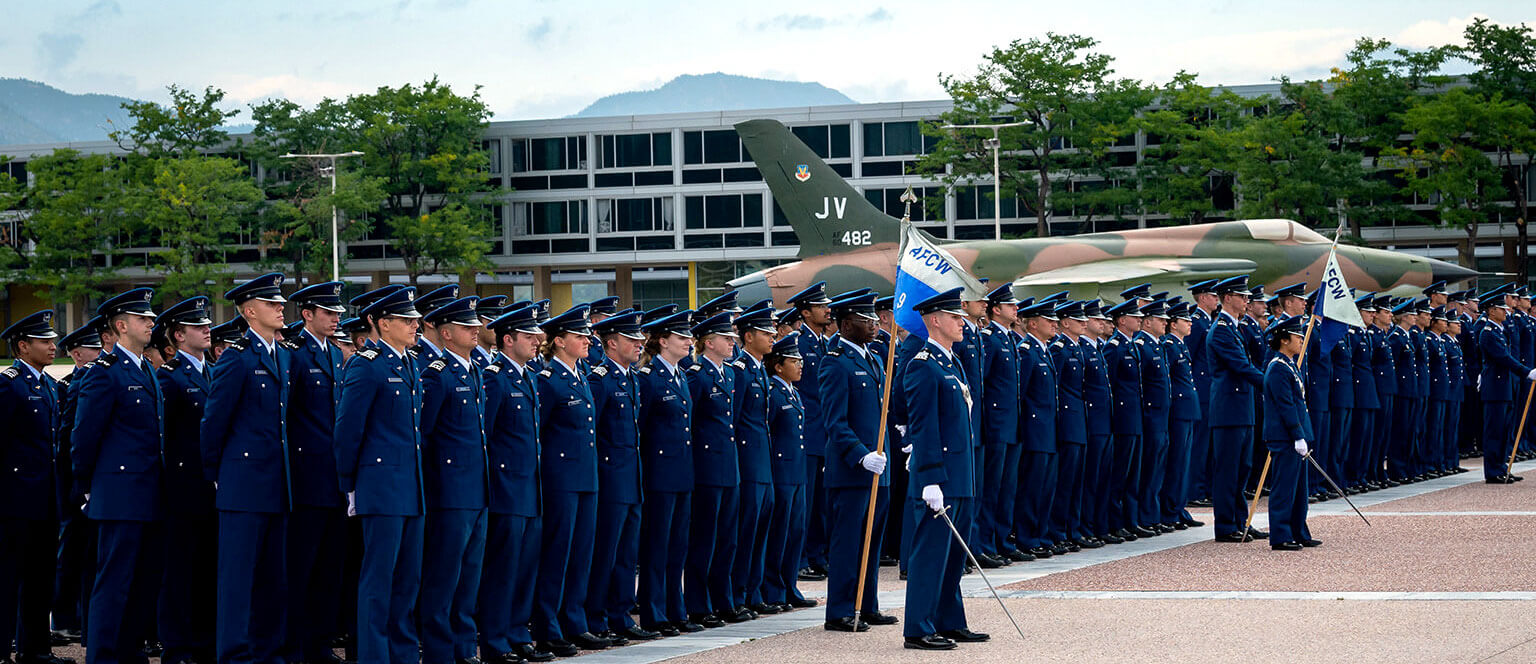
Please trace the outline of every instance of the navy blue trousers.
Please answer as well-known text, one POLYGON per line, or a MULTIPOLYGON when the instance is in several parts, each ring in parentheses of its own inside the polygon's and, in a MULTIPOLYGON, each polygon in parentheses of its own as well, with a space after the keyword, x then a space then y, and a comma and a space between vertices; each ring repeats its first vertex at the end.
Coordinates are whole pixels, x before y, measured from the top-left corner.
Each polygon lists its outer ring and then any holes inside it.
POLYGON ((1211 459, 1211 430, 1206 419, 1210 416, 1209 399, 1202 398, 1200 412, 1206 416, 1194 422, 1193 437, 1190 458, 1190 481, 1189 500, 1206 498, 1210 496, 1209 467, 1211 459))
POLYGON ((60 503, 63 516, 59 529, 55 571, 54 600, 51 610, 52 627, 59 630, 74 629, 84 632, 88 604, 94 578, 96 557, 95 540, 96 525, 80 511, 80 502, 66 496, 60 503))
POLYGON ((596 525, 597 494, 546 490, 544 494, 543 536, 537 584, 537 593, 532 630, 533 635, 538 642, 563 640, 568 636, 587 632, 585 603, 593 556, 593 535, 596 525))
POLYGON ((687 614, 682 593, 691 517, 691 493, 649 491, 643 500, 640 533, 638 597, 641 627, 653 630, 667 623, 687 621, 687 614))
POLYGON ((984 530, 981 540, 981 550, 991 555, 1013 547, 1006 541, 1014 526, 1020 489, 1020 469, 1023 445, 1015 443, 1010 445, 988 445, 984 453, 985 459, 991 463, 983 469, 986 474, 983 507, 985 513, 984 530))
POLYGON ((1113 530, 1109 525, 1109 508, 1112 502, 1109 495, 1109 477, 1113 466, 1111 446, 1112 436, 1105 434, 1095 435, 1090 433, 1088 444, 1085 451, 1083 488, 1081 492, 1081 511, 1084 522, 1084 528, 1089 534, 1098 536, 1107 534, 1113 530))
POLYGON ((142 649, 148 635, 152 633, 156 588, 160 578, 159 523, 124 521, 97 521, 96 571, 89 606, 86 638, 87 664, 148 664, 142 649))
POLYGON ((7 518, 0 521, 0 577, 0 629, 0 659, 10 651, 12 636, 16 641, 16 653, 24 657, 45 657, 51 654, 49 623, 49 610, 52 603, 54 587, 54 558, 57 546, 58 526, 52 519, 19 519, 7 518))
POLYGON ((162 662, 179 662, 189 658, 207 660, 213 653, 217 590, 218 513, 211 511, 203 514, 173 514, 165 519, 162 533, 164 566, 157 607, 158 637, 164 648, 162 662))
POLYGON ((358 580, 357 651, 359 662, 398 664, 417 664, 420 655, 417 630, 414 615, 421 582, 424 528, 424 517, 365 515, 359 517, 362 523, 363 553, 358 580))
POLYGON ((1386 463, 1394 431, 1395 411, 1394 412, 1395 395, 1384 394, 1379 397, 1381 406, 1375 417, 1374 440, 1363 474, 1365 481, 1381 482, 1387 479, 1386 463))
POLYGON ((1172 525, 1190 517, 1185 508, 1190 498, 1191 452, 1193 444, 1194 421, 1171 419, 1169 423, 1169 434, 1164 477, 1161 489, 1158 494, 1159 514, 1159 522, 1172 525))
MULTIPOLYGON (((732 602, 738 606, 760 603, 764 601, 761 589, 763 581, 769 523, 772 511, 772 485, 767 483, 754 483, 744 482, 739 489, 739 506, 737 545, 732 570, 732 602)), ((877 538, 884 530, 876 530, 873 536, 877 538)))
POLYGON ((1142 435, 1113 434, 1113 457, 1110 481, 1110 489, 1113 502, 1110 512, 1110 527, 1116 530, 1137 525, 1140 513, 1139 506, 1139 493, 1142 435))
MULTIPOLYGON (((854 612, 861 553, 864 547, 864 537, 870 494, 868 488, 837 488, 828 490, 829 523, 827 621, 852 616, 854 612)), ((878 610, 878 562, 880 555, 881 538, 871 537, 868 555, 863 561, 866 577, 861 613, 868 614, 878 610)), ((877 489, 874 532, 883 529, 888 507, 888 487, 882 486, 877 489)))
MULTIPOLYGON (((1327 445, 1320 456, 1314 451, 1313 456, 1337 482, 1343 475, 1343 459, 1347 458, 1355 444, 1351 439, 1353 421, 1357 414, 1357 409, 1331 409, 1328 426, 1330 433, 1327 445)), ((1304 470, 1303 475, 1316 474, 1315 470, 1308 472, 1304 470)), ((1320 483, 1317 488, 1323 488, 1320 483)), ((1306 466, 1310 470, 1310 463, 1306 466)))
POLYGON ((477 643, 475 613, 481 581, 486 539, 487 510, 450 509, 430 511, 426 519, 423 553, 422 587, 418 607, 423 662, 430 664, 452 664, 453 660, 475 657, 477 643))
MULTIPOLYGON (((731 563, 734 555, 737 525, 736 514, 739 509, 738 487, 696 486, 692 498, 693 503, 688 539, 687 566, 684 572, 684 596, 689 616, 709 614, 730 609, 731 563)), ((828 546, 830 550, 830 530, 828 546)))
POLYGON ((1081 537, 1087 534, 1082 527, 1081 494, 1083 490, 1085 445, 1062 442, 1057 442, 1058 470, 1052 503, 1049 539, 1060 542, 1081 537))
POLYGON ((635 602, 635 579, 638 555, 641 505, 600 501, 598 505, 597 526, 591 577, 586 604, 589 631, 597 632, 623 629, 633 625, 628 612, 635 602))
POLYGON ((1137 485, 1137 501, 1138 517, 1136 523, 1147 528, 1161 522, 1160 495, 1165 478, 1169 443, 1168 418, 1165 414, 1161 417, 1145 419, 1142 441, 1141 466, 1137 485))
POLYGON ((1212 497, 1215 535, 1219 536, 1241 531, 1246 523, 1247 507, 1242 490, 1250 469, 1250 461, 1253 426, 1235 427, 1212 427, 1212 460, 1211 469, 1212 497))
POLYGON ((1266 445, 1272 455, 1271 470, 1273 480, 1269 503, 1269 540, 1271 544, 1302 541, 1310 538, 1306 523, 1308 504, 1306 470, 1310 465, 1293 448, 1294 441, 1267 441, 1266 445))
POLYGON ((826 501, 826 492, 824 482, 824 457, 817 455, 806 454, 806 485, 808 509, 805 530, 805 538, 802 554, 802 567, 816 565, 823 566, 827 564, 826 501))
POLYGON ((489 662, 494 656, 512 651, 513 644, 529 644, 533 641, 529 628, 531 620, 541 541, 540 518, 493 513, 488 516, 485 557, 476 622, 478 626, 482 658, 489 662))
MULTIPOLYGON (((903 634, 907 637, 918 637, 967 627, 960 583, 967 561, 965 553, 946 523, 918 497, 908 498, 904 516, 913 534, 909 577, 907 582, 903 634)), ((972 517, 972 498, 945 496, 945 504, 949 506, 948 515, 962 533, 972 517)))
POLYGON ((769 522, 762 593, 764 601, 771 603, 786 603, 792 598, 804 598, 797 589, 798 573, 805 532, 806 485, 773 485, 772 513, 769 522))
POLYGON ((218 574, 216 646, 220 664, 251 662, 261 663, 280 662, 286 626, 287 590, 287 514, 220 511, 219 517, 218 574))
POLYGON ((1038 452, 1026 450, 1022 452, 1019 467, 1019 477, 1013 528, 1018 546, 1022 549, 1049 547, 1054 543, 1050 537, 1050 518, 1057 480, 1058 464, 1057 454, 1053 452, 1038 452))
POLYGON ((1508 458, 1512 451, 1512 438, 1514 433, 1509 426, 1513 409, 1510 401, 1483 401, 1483 424, 1481 432, 1483 444, 1485 480, 1501 477, 1510 471, 1507 465, 1508 458))
POLYGON ((346 540, 347 525, 344 507, 306 507, 300 506, 288 518, 288 600, 285 657, 290 662, 319 661, 331 652, 331 638, 341 632, 353 632, 350 626, 343 628, 340 620, 343 566, 348 544, 346 540))
POLYGON ((1416 437, 1415 429, 1424 425, 1415 421, 1415 398, 1398 396, 1394 398, 1392 429, 1392 435, 1387 452, 1388 476, 1395 480, 1403 480, 1413 474, 1414 441, 1416 437))

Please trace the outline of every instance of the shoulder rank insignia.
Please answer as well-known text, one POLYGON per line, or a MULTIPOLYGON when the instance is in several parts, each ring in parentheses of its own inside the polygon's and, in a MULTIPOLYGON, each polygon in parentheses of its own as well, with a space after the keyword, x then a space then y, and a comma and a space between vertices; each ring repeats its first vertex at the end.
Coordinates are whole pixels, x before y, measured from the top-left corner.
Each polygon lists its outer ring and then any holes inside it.
POLYGON ((608 373, 608 367, 603 365, 599 365, 592 369, 592 373, 600 377, 605 377, 608 373))
POLYGON ((703 369, 702 364, 695 364, 687 368, 688 373, 698 373, 703 369))
POLYGON ((277 346, 293 351, 299 350, 302 346, 300 344, 290 340, 285 339, 278 342, 277 346))
POLYGON ((503 366, 499 363, 494 363, 487 366, 486 370, 492 373, 499 373, 503 366))
POLYGON ((97 359, 87 365, 111 366, 119 361, 119 357, 114 353, 110 352, 105 352, 100 354, 97 359))
POLYGON ((638 373, 649 375, 652 371, 652 367, 648 365, 637 369, 638 373))
POLYGON ((233 340, 229 343, 229 347, 241 351, 247 350, 250 338, 243 336, 233 340))
POLYGON ((1139 345, 1145 345, 1145 340, 1141 339, 1137 339, 1133 342, 1139 345))
POLYGON ((547 368, 541 371, 540 371, 538 375, 545 378, 548 378, 552 376, 552 370, 547 368))
POLYGON ((4 369, 0 374, 10 379, 13 379, 21 375, 17 367, 13 365, 4 369))
POLYGON ((912 360, 927 360, 931 358, 931 355, 928 349, 925 348, 919 351, 913 356, 912 360))
POLYGON ((373 348, 367 348, 362 350, 357 351, 357 355, 371 361, 378 357, 379 351, 373 348))
POLYGON ((746 363, 742 360, 737 360, 731 363, 734 367, 740 370, 746 370, 746 363))
POLYGON ((437 359, 428 364, 427 369, 435 371, 442 371, 447 365, 446 361, 441 359, 437 359))
POLYGON ((162 368, 173 371, 179 368, 182 363, 182 357, 180 352, 162 365, 162 368))

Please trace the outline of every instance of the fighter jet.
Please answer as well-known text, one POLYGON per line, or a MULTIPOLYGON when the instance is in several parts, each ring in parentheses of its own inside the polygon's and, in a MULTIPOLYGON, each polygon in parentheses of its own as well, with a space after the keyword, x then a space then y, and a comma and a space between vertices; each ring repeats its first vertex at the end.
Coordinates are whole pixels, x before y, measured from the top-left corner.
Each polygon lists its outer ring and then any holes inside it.
MULTIPOLYGON (((933 239, 974 275, 996 284, 1011 280, 1020 296, 1070 290, 1075 299, 1113 295, 1129 285, 1152 282, 1154 289, 1178 292, 1199 281, 1248 273, 1251 283, 1275 287, 1298 282, 1318 283, 1333 240, 1296 222, 1284 219, 1258 219, 1041 238, 953 241, 933 239)), ((886 293, 892 293, 901 233, 900 221, 872 205, 781 123, 760 118, 734 126, 800 241, 799 260, 753 273, 728 282, 746 302, 771 297, 778 303, 812 283, 826 280, 828 293, 867 287, 886 293)), ((1365 291, 1386 292, 1419 288, 1440 280, 1451 282, 1476 277, 1478 272, 1446 262, 1394 251, 1340 244, 1337 256, 1349 286, 1365 291)))

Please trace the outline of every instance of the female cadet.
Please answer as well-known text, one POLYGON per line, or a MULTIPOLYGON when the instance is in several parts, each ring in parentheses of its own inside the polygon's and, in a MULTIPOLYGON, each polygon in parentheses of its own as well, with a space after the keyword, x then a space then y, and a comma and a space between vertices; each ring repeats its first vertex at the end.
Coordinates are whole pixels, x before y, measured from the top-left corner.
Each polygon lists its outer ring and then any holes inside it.
POLYGON ((706 627, 722 626, 725 621, 738 622, 750 619, 745 613, 737 614, 730 599, 732 564, 736 542, 739 505, 739 472, 734 440, 734 374, 727 366, 735 348, 736 337, 729 312, 722 312, 695 325, 692 331, 701 358, 687 372, 698 446, 694 450, 694 491, 686 569, 685 598, 690 620, 706 627))
POLYGON ((542 482, 544 503, 542 547, 532 633, 544 650, 559 656, 573 656, 580 650, 606 649, 610 641, 592 634, 587 627, 586 601, 588 578, 592 562, 597 500, 596 428, 592 394, 583 371, 577 368, 586 357, 590 339, 586 305, 579 305, 539 325, 546 335, 542 350, 546 360, 538 378, 542 482))
POLYGON ((769 375, 769 424, 773 495, 766 549, 763 594, 764 601, 782 610, 815 606, 817 600, 804 598, 797 588, 799 561, 804 544, 806 499, 803 423, 805 416, 805 408, 794 385, 802 376, 803 364, 799 350, 798 332, 792 332, 776 341, 764 361, 769 375))
POLYGON ((737 615, 749 611, 761 614, 780 613, 780 608, 767 604, 762 593, 766 551, 773 493, 769 423, 770 383, 763 362, 773 346, 774 325, 771 308, 763 307, 747 311, 734 322, 742 341, 742 353, 733 363, 736 402, 734 425, 741 482, 740 489, 738 542, 732 568, 732 599, 737 615))
POLYGON ((1310 452, 1308 443, 1313 437, 1301 376, 1295 360, 1304 347, 1303 317, 1289 317, 1276 322, 1268 330, 1269 345, 1276 353, 1266 368, 1263 393, 1264 403, 1263 440, 1273 460, 1274 482, 1270 497, 1270 543, 1273 550, 1292 551, 1320 545, 1320 541, 1311 538, 1305 522, 1307 510, 1306 478, 1304 457, 1310 452))
POLYGON ((692 310, 686 310, 656 319, 643 326, 647 335, 646 364, 637 371, 640 394, 640 451, 644 494, 640 531, 638 601, 641 628, 674 637, 681 631, 699 631, 704 628, 688 621, 682 597, 682 578, 688 540, 692 490, 694 484, 691 439, 691 398, 678 364, 688 353, 693 338, 688 323, 692 310))

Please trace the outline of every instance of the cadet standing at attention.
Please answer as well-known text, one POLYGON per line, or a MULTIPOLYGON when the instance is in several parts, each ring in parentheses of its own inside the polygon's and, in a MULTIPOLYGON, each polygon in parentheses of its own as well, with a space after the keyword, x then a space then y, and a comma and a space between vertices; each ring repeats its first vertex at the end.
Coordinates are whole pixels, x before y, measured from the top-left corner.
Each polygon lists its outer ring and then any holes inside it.
POLYGON ((1067 553, 1067 547, 1058 548, 1050 536, 1050 519, 1053 499, 1058 479, 1057 435, 1056 428, 1058 388, 1057 370, 1052 360, 1046 341, 1056 335, 1058 321, 1053 303, 1035 303, 1019 312, 1027 332, 1020 344, 1019 415, 1018 434, 1022 448, 1013 528, 1019 548, 1039 559, 1067 553))
POLYGON ((684 591, 690 621, 710 628, 751 619, 749 615, 736 613, 730 599, 730 573, 735 551, 740 477, 734 439, 734 376, 727 366, 735 348, 736 336, 728 310, 696 322, 692 330, 698 359, 687 370, 694 431, 693 459, 695 480, 684 591))
POLYGON ((1077 340, 1083 332, 1087 319, 1082 302, 1068 301, 1056 306, 1059 331, 1050 341, 1051 360, 1058 373, 1058 390, 1055 428, 1057 437, 1058 471, 1051 512, 1051 538, 1060 547, 1097 548, 1103 546, 1085 526, 1082 510, 1084 486, 1086 451, 1088 440, 1084 398, 1086 362, 1084 349, 1077 340))
POLYGON ((1478 334, 1478 347, 1482 361, 1480 384, 1480 394, 1484 412, 1482 432, 1486 483, 1510 483, 1524 479, 1512 474, 1507 464, 1512 449, 1514 432, 1511 427, 1513 418, 1512 403, 1520 376, 1526 376, 1526 380, 1536 380, 1536 370, 1521 363, 1511 350, 1505 335, 1504 323, 1509 313, 1504 287, 1499 287, 1483 295, 1479 302, 1486 320, 1478 334))
POLYGON ((1159 494, 1165 479, 1169 440, 1169 425, 1172 394, 1169 366, 1160 340, 1166 332, 1169 319, 1164 300, 1158 299, 1142 307, 1143 326, 1133 339, 1141 365, 1143 434, 1142 439, 1142 451, 1136 488, 1137 510, 1136 524, 1153 534, 1171 532, 1173 526, 1162 524, 1159 503, 1159 494))
POLYGON ((1142 404, 1141 350, 1133 341, 1133 336, 1140 332, 1142 314, 1133 298, 1111 308, 1105 312, 1114 320, 1115 332, 1104 344, 1104 361, 1110 378, 1114 404, 1112 425, 1113 439, 1110 462, 1111 468, 1105 490, 1109 492, 1109 522, 1115 536, 1129 541, 1152 536, 1153 532, 1138 527, 1136 484, 1139 479, 1143 421, 1142 404))
POLYGON ((1273 550, 1293 551, 1320 545, 1320 541, 1312 539, 1306 525, 1307 501, 1307 464, 1303 458, 1310 453, 1309 445, 1313 432, 1307 412, 1303 381, 1295 360, 1304 348, 1304 322, 1302 317, 1283 317, 1266 331, 1270 348, 1276 353, 1266 368, 1263 390, 1265 400, 1263 434, 1266 448, 1271 456, 1274 479, 1269 503, 1270 521, 1270 545, 1273 550))
POLYGON ((1214 288, 1221 300, 1221 309, 1207 334, 1205 348, 1212 373, 1212 393, 1209 412, 1212 431, 1210 475, 1216 542, 1242 542, 1269 534, 1246 526, 1247 508, 1242 491, 1250 467, 1254 420, 1254 390, 1262 387, 1263 375, 1255 367, 1243 340, 1236 317, 1242 314, 1249 297, 1246 274, 1219 281, 1214 288))
MULTIPOLYGON (((983 455, 988 462, 981 470, 980 538, 975 553, 982 567, 993 568, 1002 566, 1001 553, 1017 550, 1007 542, 1014 525, 1015 503, 1021 489, 1018 476, 1021 456, 1019 410, 1020 350, 1011 329, 1018 317, 1018 301, 1013 294, 1011 283, 1006 283, 988 293, 985 301, 987 325, 981 329, 986 403, 982 424, 983 455)), ((1043 488, 1025 486, 1023 491, 1035 491, 1043 488)))
POLYGON ((735 613, 775 614, 780 612, 777 607, 768 605, 763 598, 762 589, 769 521, 772 513, 773 488, 769 431, 769 380, 762 361, 773 348, 775 327, 772 318, 773 312, 766 299, 762 308, 750 309, 734 321, 740 339, 739 356, 732 364, 735 388, 734 431, 741 477, 737 545, 732 571, 732 598, 735 613))
POLYGON ((361 349, 346 365, 336 428, 335 449, 340 489, 347 494, 349 515, 358 515, 362 524, 363 549, 358 584, 357 611, 357 661, 396 664, 412 664, 420 659, 414 615, 422 571, 424 497, 420 431, 421 386, 415 361, 406 351, 414 340, 419 314, 413 306, 414 288, 404 287, 379 297, 360 312, 378 338, 370 347, 361 349))
POLYGON ((826 439, 825 427, 819 394, 819 366, 826 349, 826 337, 830 336, 832 323, 829 305, 831 301, 825 294, 825 282, 817 282, 789 298, 787 303, 798 310, 801 321, 799 343, 804 365, 801 381, 796 384, 806 410, 804 434, 806 440, 807 482, 807 518, 801 580, 825 580, 827 548, 826 529, 826 500, 823 469, 826 439))
POLYGON ((765 556, 764 601, 783 610, 816 606, 816 600, 804 598, 797 588, 799 564, 805 529, 806 491, 803 424, 805 415, 804 406, 794 385, 799 381, 803 365, 800 358, 798 332, 791 332, 776 342, 765 360, 770 375, 770 411, 769 430, 772 448, 773 511, 768 531, 769 535, 765 556))
POLYGON ((481 375, 470 359, 482 324, 476 312, 477 297, 469 296, 443 304, 425 316, 437 330, 443 356, 428 363, 422 374, 421 440, 427 511, 424 533, 422 591, 418 608, 423 660, 426 664, 450 664, 475 658, 477 647, 477 629, 474 617, 480 586, 486 536, 486 512, 489 496, 484 414, 485 395, 481 375))
POLYGON ((693 339, 688 322, 691 311, 685 310, 653 320, 642 328, 647 333, 646 364, 638 370, 641 420, 640 436, 641 466, 645 496, 642 506, 638 585, 639 616, 641 628, 668 636, 700 631, 705 628, 688 620, 682 592, 689 531, 694 474, 690 393, 678 364, 689 352, 693 339))
POLYGON ((58 533, 53 606, 50 612, 54 634, 78 643, 83 635, 85 615, 95 571, 95 530, 89 518, 77 507, 84 504, 70 470, 71 438, 75 416, 79 382, 84 373, 103 352, 103 348, 115 345, 116 338, 106 330, 106 321, 100 316, 96 316, 60 339, 59 347, 74 363, 72 370, 59 380, 60 424, 55 456, 58 484, 57 495, 61 521, 58 533))
POLYGON ((158 636, 164 647, 161 660, 168 664, 214 660, 214 621, 216 602, 218 526, 214 487, 203 471, 199 430, 209 392, 210 369, 205 363, 211 340, 207 313, 209 298, 196 295, 165 310, 157 321, 178 353, 157 372, 166 418, 166 507, 164 561, 158 608, 158 636))
POLYGON ((1161 523, 1179 530, 1205 525, 1192 517, 1185 508, 1191 498, 1192 476, 1191 460, 1196 423, 1202 419, 1199 394, 1193 371, 1193 362, 1185 340, 1191 334, 1193 306, 1187 303, 1179 303, 1170 310, 1169 332, 1160 339, 1168 363, 1172 393, 1171 399, 1167 469, 1159 497, 1161 523))
POLYGON ((245 336, 231 344, 213 370, 201 430, 205 477, 214 483, 219 513, 217 647, 220 662, 250 661, 270 662, 281 661, 287 591, 287 521, 293 504, 289 449, 286 435, 289 351, 277 347, 278 333, 284 324, 283 275, 272 272, 235 287, 225 294, 249 327, 245 336))
POLYGON ((86 638, 87 664, 146 663, 141 649, 153 628, 155 573, 159 556, 158 523, 161 519, 164 442, 162 398, 150 364, 142 355, 148 343, 156 316, 150 306, 153 290, 139 287, 107 300, 97 310, 117 339, 112 350, 100 356, 79 382, 71 458, 76 486, 86 500, 86 515, 96 522, 97 540, 96 573, 89 602, 86 638))

